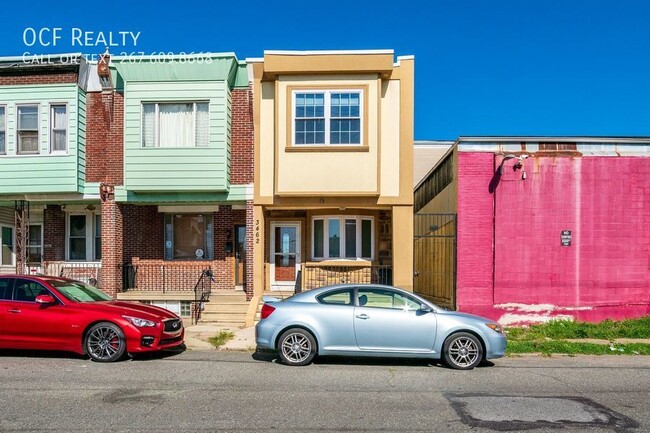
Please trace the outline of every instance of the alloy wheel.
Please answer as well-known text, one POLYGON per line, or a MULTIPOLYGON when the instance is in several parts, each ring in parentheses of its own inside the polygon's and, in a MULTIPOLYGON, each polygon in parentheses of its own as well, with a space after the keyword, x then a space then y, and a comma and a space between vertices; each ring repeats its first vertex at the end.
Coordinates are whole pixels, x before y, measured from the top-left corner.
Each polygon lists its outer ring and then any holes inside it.
POLYGON ((107 325, 93 327, 89 332, 87 338, 86 347, 90 357, 97 361, 112 361, 121 357, 124 351, 124 340, 118 331, 115 326, 111 326, 107 325))
POLYGON ((285 337, 282 342, 281 350, 285 358, 292 363, 302 363, 312 354, 312 345, 308 338, 304 335, 297 333, 292 333, 285 337))
POLYGON ((464 368, 474 365, 477 361, 480 355, 480 349, 477 344, 473 339, 466 337, 456 337, 451 343, 449 347, 449 359, 457 366, 464 368))

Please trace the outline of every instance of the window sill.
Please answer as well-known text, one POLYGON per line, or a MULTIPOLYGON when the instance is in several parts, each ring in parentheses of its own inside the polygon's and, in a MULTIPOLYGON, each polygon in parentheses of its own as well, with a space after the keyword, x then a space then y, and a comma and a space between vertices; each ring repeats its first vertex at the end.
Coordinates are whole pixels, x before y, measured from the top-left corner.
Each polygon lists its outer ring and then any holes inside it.
POLYGON ((358 145, 352 146, 322 145, 324 146, 309 146, 297 145, 295 146, 289 146, 285 147, 285 151, 290 153, 293 152, 369 152, 369 146, 362 146, 358 145))

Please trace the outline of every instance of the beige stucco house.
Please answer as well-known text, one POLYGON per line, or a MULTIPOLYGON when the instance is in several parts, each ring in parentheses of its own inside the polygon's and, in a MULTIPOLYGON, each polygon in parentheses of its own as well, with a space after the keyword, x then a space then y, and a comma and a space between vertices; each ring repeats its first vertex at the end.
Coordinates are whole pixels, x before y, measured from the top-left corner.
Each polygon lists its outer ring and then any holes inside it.
POLYGON ((254 294, 257 298, 266 292, 286 294, 334 283, 386 283, 412 290, 413 272, 413 192, 414 57, 410 56, 394 58, 392 50, 293 52, 266 51, 263 58, 248 60, 253 83, 254 111, 254 275, 254 294))

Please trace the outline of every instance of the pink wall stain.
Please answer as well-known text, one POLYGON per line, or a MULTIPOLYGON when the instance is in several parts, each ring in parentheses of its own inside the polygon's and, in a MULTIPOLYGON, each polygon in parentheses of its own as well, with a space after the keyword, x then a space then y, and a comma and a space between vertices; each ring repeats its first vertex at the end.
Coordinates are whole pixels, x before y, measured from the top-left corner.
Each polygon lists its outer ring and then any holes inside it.
MULTIPOLYGON (((487 315, 491 318, 509 320, 521 315, 536 319, 559 316, 591 321, 639 316, 650 313, 650 158, 636 157, 569 157, 565 156, 531 157, 524 161, 522 169, 512 170, 516 160, 505 160, 503 174, 494 194, 490 194, 488 186, 494 174, 495 154, 480 152, 459 152, 457 305, 460 310, 487 315), (535 312, 529 307, 517 314, 498 306, 509 303, 528 305, 548 304, 554 308, 535 312), (561 246, 561 234, 563 230, 571 231, 571 246, 561 246), (526 179, 522 181, 522 170, 526 171, 526 179)), ((500 163, 502 157, 496 156, 496 163, 500 163)))

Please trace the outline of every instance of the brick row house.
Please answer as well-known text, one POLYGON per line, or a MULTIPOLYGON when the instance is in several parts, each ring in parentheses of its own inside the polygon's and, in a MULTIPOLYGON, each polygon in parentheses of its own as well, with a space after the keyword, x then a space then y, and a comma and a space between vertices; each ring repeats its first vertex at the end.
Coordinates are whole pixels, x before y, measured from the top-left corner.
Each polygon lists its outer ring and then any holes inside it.
POLYGON ((270 291, 283 295, 329 283, 376 282, 412 288, 412 226, 413 60, 410 56, 394 60, 392 51, 336 52, 265 52, 264 58, 240 62, 232 52, 199 58, 125 58, 105 56, 95 63, 86 63, 81 55, 51 56, 48 64, 28 64, 17 58, 0 58, 0 220, 2 248, 0 272, 41 273, 66 276, 91 282, 117 298, 158 304, 189 318, 200 307, 203 319, 239 326, 253 323, 262 293, 270 291))
MULTIPOLYGON (((115 297, 158 304, 189 318, 199 297, 211 293, 213 298, 227 292, 230 308, 217 314, 223 320, 243 324, 243 316, 231 313, 247 309, 247 292, 252 294, 251 234, 246 225, 252 220, 253 149, 252 98, 246 67, 232 52, 194 59, 167 59, 103 57, 97 64, 87 64, 81 56, 60 58, 43 65, 30 65, 11 58, 1 60, 0 79, 0 222, 2 229, 2 272, 43 273, 67 276, 92 282, 115 297)), ((217 313, 206 307, 205 316, 217 313)))

